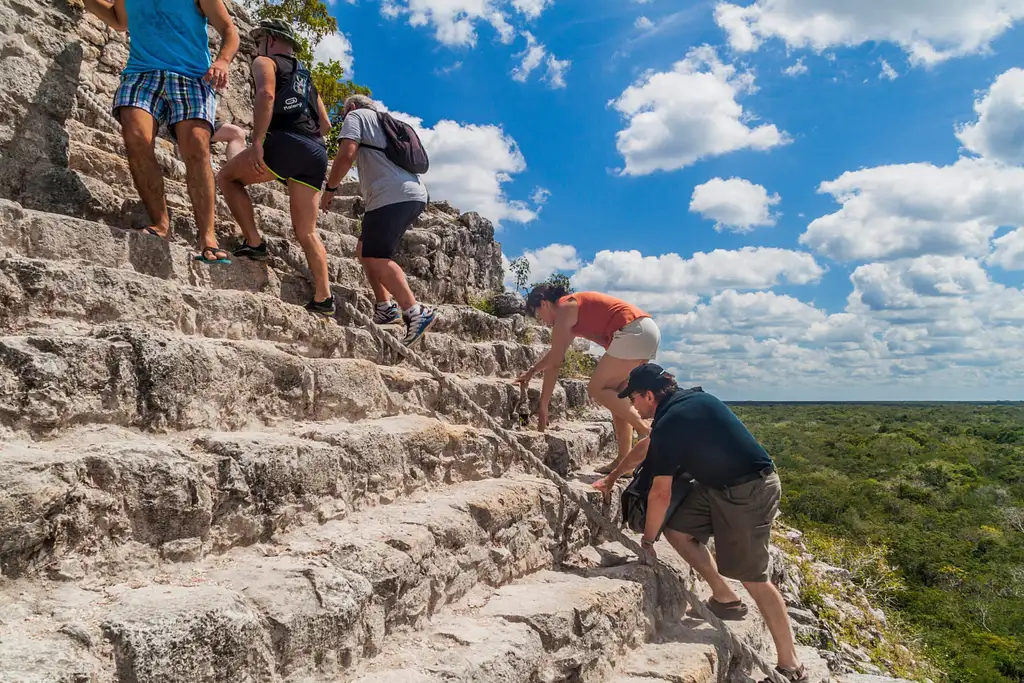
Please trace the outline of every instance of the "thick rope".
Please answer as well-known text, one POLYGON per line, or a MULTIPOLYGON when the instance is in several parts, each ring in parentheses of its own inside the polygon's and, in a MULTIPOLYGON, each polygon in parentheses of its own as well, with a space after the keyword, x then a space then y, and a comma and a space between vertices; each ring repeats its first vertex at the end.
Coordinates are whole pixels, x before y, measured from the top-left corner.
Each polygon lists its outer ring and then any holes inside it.
MULTIPOLYGON (((393 335, 379 329, 372 319, 346 300, 340 303, 348 316, 366 328, 382 347, 387 347, 419 369, 426 372, 452 393, 506 443, 523 462, 557 487, 563 495, 579 507, 589 519, 616 541, 643 559, 647 555, 638 543, 624 533, 583 495, 574 490, 568 481, 546 465, 542 460, 520 443, 513 432, 505 428, 466 393, 458 384, 434 365, 408 348, 393 335)), ((678 583, 684 597, 695 613, 723 635, 727 642, 762 670, 773 683, 790 683, 787 678, 776 671, 750 644, 736 636, 717 616, 712 613, 698 595, 679 582, 677 576, 669 566, 656 559, 653 564, 653 570, 673 583, 678 583)), ((85 103, 114 131, 120 131, 120 124, 89 90, 82 88, 78 91, 85 103)), ((525 387, 521 387, 520 399, 517 412, 521 412, 527 404, 525 387)), ((171 158, 170 163, 177 164, 179 160, 171 158)), ((158 155, 166 153, 158 149, 158 155)))

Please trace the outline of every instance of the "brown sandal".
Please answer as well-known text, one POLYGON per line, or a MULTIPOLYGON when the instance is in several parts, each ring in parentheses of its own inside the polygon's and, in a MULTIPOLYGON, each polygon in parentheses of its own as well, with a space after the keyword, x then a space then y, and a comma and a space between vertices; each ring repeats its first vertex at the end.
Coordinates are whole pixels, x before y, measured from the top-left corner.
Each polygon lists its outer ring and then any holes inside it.
MULTIPOLYGON (((810 678, 805 665, 801 664, 795 669, 785 669, 779 666, 775 666, 775 672, 780 674, 793 683, 809 683, 810 678)), ((770 678, 765 678, 759 683, 773 683, 770 678)))
POLYGON ((710 611, 720 619, 725 620, 740 620, 744 619, 748 612, 748 608, 741 600, 725 603, 718 602, 714 598, 710 598, 706 603, 710 611))

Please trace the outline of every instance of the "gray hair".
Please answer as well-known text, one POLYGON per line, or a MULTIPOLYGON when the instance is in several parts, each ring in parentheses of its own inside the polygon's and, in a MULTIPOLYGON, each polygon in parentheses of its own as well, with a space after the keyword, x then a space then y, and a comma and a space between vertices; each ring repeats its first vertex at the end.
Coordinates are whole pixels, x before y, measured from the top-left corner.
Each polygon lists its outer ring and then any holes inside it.
POLYGON ((343 110, 346 114, 357 109, 368 109, 376 111, 377 107, 373 100, 366 96, 357 94, 349 97, 345 100, 343 110))

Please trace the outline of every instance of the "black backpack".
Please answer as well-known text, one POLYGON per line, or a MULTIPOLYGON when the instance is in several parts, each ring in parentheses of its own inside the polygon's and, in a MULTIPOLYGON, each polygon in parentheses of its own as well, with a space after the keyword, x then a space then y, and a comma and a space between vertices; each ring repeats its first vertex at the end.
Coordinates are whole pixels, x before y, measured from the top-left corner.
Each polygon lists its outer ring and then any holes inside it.
MULTIPOLYGON (((640 473, 643 468, 643 462, 634 472, 632 481, 623 491, 620 497, 620 503, 623 525, 637 533, 644 534, 646 526, 647 500, 649 492, 649 487, 642 487, 639 483, 641 479, 640 473)), ((678 473, 673 477, 671 502, 666 512, 665 520, 667 521, 683 502, 691 490, 693 485, 691 478, 685 473, 678 473)))
POLYGON ((296 59, 292 58, 294 65, 292 71, 286 79, 278 84, 274 104, 273 118, 290 119, 297 119, 308 112, 317 112, 311 97, 315 91, 310 72, 303 64, 296 59))
POLYGON ((414 128, 403 121, 396 119, 386 112, 377 112, 379 122, 386 139, 386 146, 382 148, 363 143, 360 145, 368 148, 383 152, 391 162, 410 173, 415 174, 422 174, 427 172, 429 168, 429 158, 414 128))

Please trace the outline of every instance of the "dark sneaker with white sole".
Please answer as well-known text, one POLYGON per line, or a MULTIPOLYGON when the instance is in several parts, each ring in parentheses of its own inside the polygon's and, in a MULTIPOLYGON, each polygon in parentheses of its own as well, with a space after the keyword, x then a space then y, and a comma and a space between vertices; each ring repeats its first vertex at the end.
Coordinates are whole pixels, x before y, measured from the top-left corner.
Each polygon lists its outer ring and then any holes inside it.
POLYGON ((311 313, 327 316, 333 316, 335 313, 335 307, 334 298, 333 296, 321 301, 315 301, 315 299, 311 299, 305 306, 306 310, 311 313))
POLYGON ((407 327, 407 332, 403 340, 403 344, 408 347, 412 346, 422 338, 422 337, 436 321, 437 317, 433 309, 427 306, 420 305, 419 311, 411 316, 403 314, 403 318, 407 327))
POLYGON ((374 324, 381 326, 385 326, 395 324, 401 321, 403 316, 397 304, 393 302, 388 302, 388 305, 383 306, 379 303, 375 308, 373 319, 374 324))
POLYGON ((232 252, 235 257, 244 257, 259 261, 265 261, 268 256, 266 242, 262 241, 259 245, 254 247, 249 245, 245 242, 239 247, 232 252))

